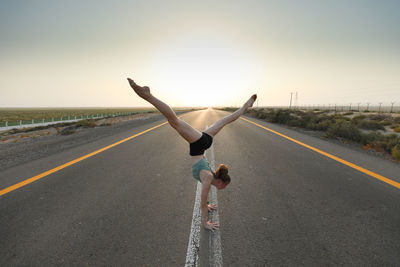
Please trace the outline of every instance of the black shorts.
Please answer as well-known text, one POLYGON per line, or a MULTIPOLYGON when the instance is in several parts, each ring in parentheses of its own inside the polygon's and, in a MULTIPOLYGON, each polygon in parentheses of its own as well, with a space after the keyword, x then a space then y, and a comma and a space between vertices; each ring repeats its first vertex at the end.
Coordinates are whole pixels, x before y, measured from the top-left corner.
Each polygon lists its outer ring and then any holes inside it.
POLYGON ((192 156, 203 155, 205 150, 209 148, 212 145, 213 137, 203 132, 201 137, 199 139, 192 143, 190 143, 190 155, 192 156))

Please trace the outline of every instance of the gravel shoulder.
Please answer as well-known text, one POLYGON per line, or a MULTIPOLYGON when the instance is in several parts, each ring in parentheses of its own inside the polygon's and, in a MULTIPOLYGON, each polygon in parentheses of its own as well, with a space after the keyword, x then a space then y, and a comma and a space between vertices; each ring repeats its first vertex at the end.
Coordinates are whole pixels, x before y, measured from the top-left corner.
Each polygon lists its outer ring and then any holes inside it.
MULTIPOLYGON (((147 113, 145 114, 137 114, 129 116, 125 116, 96 120, 94 127, 77 126, 76 124, 62 125, 64 126, 57 125, 48 127, 43 129, 31 130, 27 132, 14 132, 10 131, 1 133, 0 138, 0 172, 15 166, 38 159, 58 153, 58 152, 66 150, 104 138, 121 132, 128 131, 137 126, 165 119, 160 113, 147 113), (73 130, 66 134, 66 130, 73 130)), ((185 112, 177 112, 178 115, 185 112)))

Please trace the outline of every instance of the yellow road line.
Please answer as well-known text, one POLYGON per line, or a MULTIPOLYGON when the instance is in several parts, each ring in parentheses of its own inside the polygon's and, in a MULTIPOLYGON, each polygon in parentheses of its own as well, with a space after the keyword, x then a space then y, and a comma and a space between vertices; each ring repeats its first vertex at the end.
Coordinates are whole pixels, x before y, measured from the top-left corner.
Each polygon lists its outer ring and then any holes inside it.
POLYGON ((4 189, 0 190, 0 196, 4 195, 12 191, 31 183, 42 178, 58 171, 74 164, 102 152, 111 148, 127 141, 143 134, 159 127, 169 122, 165 122, 148 129, 129 137, 102 148, 78 158, 61 165, 49 170, 32 177, 4 189))
POLYGON ((244 120, 264 129, 280 136, 298 144, 314 151, 332 159, 345 165, 355 169, 359 171, 377 179, 395 187, 399 189, 400 189, 400 183, 394 181, 390 179, 378 174, 357 165, 348 161, 342 159, 338 157, 311 146, 294 139, 285 135, 268 128, 257 123, 242 117, 240 118, 244 120))

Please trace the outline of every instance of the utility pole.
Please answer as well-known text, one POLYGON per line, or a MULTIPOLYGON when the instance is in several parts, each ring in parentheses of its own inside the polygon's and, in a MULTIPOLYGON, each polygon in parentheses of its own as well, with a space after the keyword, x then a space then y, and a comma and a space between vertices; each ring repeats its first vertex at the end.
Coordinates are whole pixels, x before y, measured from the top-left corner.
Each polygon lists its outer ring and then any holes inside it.
POLYGON ((391 108, 390 113, 394 112, 393 111, 393 106, 395 102, 391 102, 391 108))
POLYGON ((379 105, 379 109, 378 113, 382 112, 381 111, 381 107, 382 103, 380 101, 379 105))
POLYGON ((290 100, 290 104, 289 109, 291 109, 292 103, 292 95, 295 93, 291 92, 290 95, 291 93, 290 100))
POLYGON ((350 102, 349 111, 351 111, 352 102, 351 104, 350 102))
POLYGON ((368 101, 367 106, 367 111, 369 111, 369 105, 370 103, 368 101))
POLYGON ((358 103, 358 112, 360 112, 360 104, 362 103, 358 103))

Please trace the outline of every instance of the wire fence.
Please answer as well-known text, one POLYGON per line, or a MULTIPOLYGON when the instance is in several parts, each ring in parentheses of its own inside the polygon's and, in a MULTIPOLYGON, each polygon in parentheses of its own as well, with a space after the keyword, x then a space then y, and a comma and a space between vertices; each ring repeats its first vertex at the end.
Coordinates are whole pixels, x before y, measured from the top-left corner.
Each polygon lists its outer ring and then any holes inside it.
POLYGON ((39 119, 12 121, 0 121, 0 130, 4 130, 4 128, 17 128, 30 127, 43 126, 53 124, 62 123, 75 122, 80 120, 91 119, 96 119, 112 117, 120 116, 133 115, 139 112, 119 112, 117 113, 105 113, 97 114, 83 115, 77 116, 71 115, 55 118, 57 117, 39 119))
POLYGON ((400 113, 400 106, 396 105, 374 105, 364 104, 362 105, 357 103, 355 104, 342 105, 334 104, 308 105, 303 105, 281 106, 272 106, 271 108, 291 109, 314 110, 324 110, 340 112, 367 112, 390 113, 400 113))

